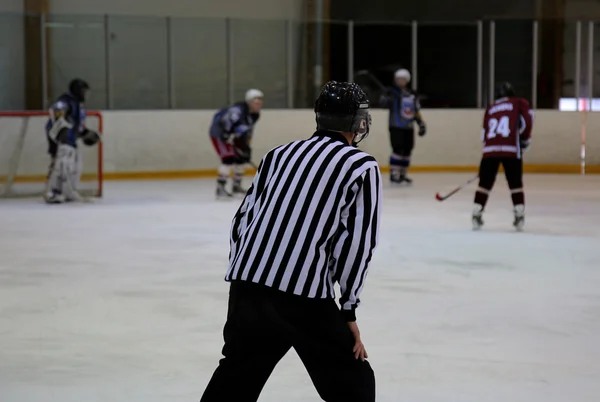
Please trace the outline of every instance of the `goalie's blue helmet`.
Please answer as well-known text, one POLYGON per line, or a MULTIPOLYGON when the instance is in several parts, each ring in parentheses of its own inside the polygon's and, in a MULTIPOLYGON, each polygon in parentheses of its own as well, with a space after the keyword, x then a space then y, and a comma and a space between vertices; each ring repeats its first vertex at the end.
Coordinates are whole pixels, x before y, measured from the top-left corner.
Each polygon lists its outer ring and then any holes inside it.
POLYGON ((69 84, 69 92, 80 102, 85 102, 85 97, 86 93, 90 88, 88 83, 81 79, 77 78, 72 80, 69 84))

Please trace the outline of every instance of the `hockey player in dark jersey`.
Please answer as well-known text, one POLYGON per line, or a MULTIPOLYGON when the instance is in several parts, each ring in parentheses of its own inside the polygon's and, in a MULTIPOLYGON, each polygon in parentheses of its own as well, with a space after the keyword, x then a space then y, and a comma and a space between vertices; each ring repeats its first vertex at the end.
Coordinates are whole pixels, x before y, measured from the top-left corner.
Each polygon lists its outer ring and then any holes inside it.
POLYGON ((44 197, 47 203, 61 203, 67 201, 75 201, 82 200, 77 190, 82 171, 82 157, 77 148, 77 140, 81 138, 85 145, 91 146, 97 143, 100 139, 99 133, 85 128, 86 113, 84 104, 89 87, 88 83, 80 79, 73 79, 69 85, 69 91, 61 95, 53 104, 49 110, 49 119, 45 127, 48 144, 48 152, 51 157, 51 162, 48 175, 46 193, 44 197))
POLYGON ((241 185, 245 167, 251 160, 251 142, 254 126, 259 118, 264 94, 258 89, 249 89, 245 95, 245 100, 220 110, 214 116, 209 132, 212 143, 221 161, 218 171, 217 188, 216 193, 217 197, 230 196, 234 194, 245 194, 246 190, 241 185), (226 190, 227 181, 233 170, 233 184, 231 193, 226 190))
POLYGON ((527 150, 530 145, 534 116, 534 112, 527 100, 516 96, 512 84, 505 82, 498 85, 495 96, 495 101, 488 106, 484 114, 481 138, 483 144, 482 155, 479 171, 479 185, 474 198, 474 206, 472 218, 473 229, 478 230, 484 225, 482 216, 490 193, 494 185, 499 168, 502 164, 510 192, 514 210, 514 217, 513 226, 519 231, 523 230, 525 218, 525 197, 523 185, 523 152, 527 150))
POLYGON ((387 90, 381 97, 380 102, 381 106, 389 109, 390 113, 389 118, 389 128, 392 151, 390 159, 390 167, 391 181, 395 183, 405 183, 409 184, 413 181, 407 177, 407 172, 410 165, 410 161, 415 139, 414 134, 414 121, 418 124, 420 137, 426 135, 426 126, 421 116, 420 109, 420 104, 417 95, 408 87, 411 77, 410 72, 405 69, 400 69, 395 72, 394 78, 395 80, 395 85, 387 90))

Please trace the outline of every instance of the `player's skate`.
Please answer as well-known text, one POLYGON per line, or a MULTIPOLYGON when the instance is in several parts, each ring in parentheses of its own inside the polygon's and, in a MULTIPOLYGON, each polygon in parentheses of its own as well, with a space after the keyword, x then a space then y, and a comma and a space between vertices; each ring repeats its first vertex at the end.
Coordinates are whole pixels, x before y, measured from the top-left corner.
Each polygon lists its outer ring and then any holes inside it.
POLYGON ((412 184, 412 179, 406 176, 406 170, 392 170, 390 176, 390 181, 393 183, 400 184, 405 183, 408 185, 412 184))
POLYGON ((404 182, 405 183, 408 185, 412 184, 412 179, 408 177, 404 174, 400 176, 400 183, 404 182))
POLYGON ((407 172, 408 168, 406 167, 402 167, 400 171, 400 182, 403 182, 407 184, 408 185, 412 184, 412 179, 411 179, 407 176, 407 172))
POLYGON ((70 202, 83 202, 84 200, 84 199, 78 192, 73 190, 69 196, 67 197, 65 197, 65 201, 70 202))
POLYGON ((514 207, 514 220, 513 225, 516 229, 518 231, 522 231, 523 229, 525 220, 524 217, 525 206, 523 204, 519 204, 514 207))
POLYGON ((218 181, 217 184, 216 195, 217 199, 227 198, 232 197, 232 194, 228 192, 225 188, 225 182, 218 181))
POLYGON ((473 230, 479 230, 484 224, 482 217, 483 209, 484 208, 480 205, 476 204, 474 207, 472 215, 472 224, 473 230))
POLYGON ((248 191, 241 186, 241 181, 234 181, 232 189, 232 194, 235 195, 240 195, 245 196, 245 195, 247 192, 248 191))
POLYGON ((44 197, 45 202, 51 204, 55 204, 64 203, 65 201, 65 197, 61 194, 57 192, 50 190, 52 191, 47 192, 44 197))

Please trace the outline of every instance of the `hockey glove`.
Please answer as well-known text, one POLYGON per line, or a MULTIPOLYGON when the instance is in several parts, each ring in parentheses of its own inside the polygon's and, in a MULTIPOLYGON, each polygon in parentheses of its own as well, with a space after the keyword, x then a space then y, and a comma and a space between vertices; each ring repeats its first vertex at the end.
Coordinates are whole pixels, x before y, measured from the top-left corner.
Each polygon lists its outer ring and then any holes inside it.
POLYGON ((236 142, 234 146, 235 152, 237 157, 240 161, 242 163, 250 163, 251 159, 251 149, 247 143, 236 142))
POLYGON ((424 122, 420 122, 418 123, 419 127, 418 135, 421 137, 424 137, 422 136, 426 135, 427 129, 426 131, 426 126, 424 122))
POLYGON ((86 146, 92 146, 101 141, 101 137, 99 133, 93 130, 91 130, 85 129, 80 135, 81 138, 83 142, 86 146))
POLYGON ((520 141, 520 145, 521 149, 523 152, 527 150, 529 147, 531 143, 531 139, 522 139, 521 137, 520 141))

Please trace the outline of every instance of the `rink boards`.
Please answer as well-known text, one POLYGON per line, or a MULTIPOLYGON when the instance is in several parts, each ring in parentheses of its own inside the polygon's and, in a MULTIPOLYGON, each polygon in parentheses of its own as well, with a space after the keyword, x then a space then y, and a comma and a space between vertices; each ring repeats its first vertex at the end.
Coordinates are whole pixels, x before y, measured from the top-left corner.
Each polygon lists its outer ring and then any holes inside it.
MULTIPOLYGON (((214 111, 193 110, 185 111, 102 111, 104 123, 102 166, 104 180, 190 178, 214 176, 219 162, 208 137, 208 130, 214 111)), ((587 173, 600 173, 600 117, 598 113, 559 112, 550 110, 538 110, 536 114, 532 146, 524 157, 526 172, 545 173, 579 173, 584 160, 587 173)), ((480 133, 483 110, 459 110, 433 109, 422 111, 428 127, 428 133, 424 138, 417 137, 412 163, 414 172, 476 172, 481 152, 480 133)), ((264 110, 256 127, 252 144, 255 163, 269 150, 281 144, 310 136, 315 128, 313 111, 307 110, 264 110)), ((25 167, 16 179, 19 181, 43 181, 47 171, 47 160, 45 156, 43 127, 30 124, 28 138, 39 138, 37 149, 25 150, 21 164, 25 167)), ((387 129, 387 111, 373 109, 373 123, 370 136, 361 144, 361 148, 375 156, 385 172, 390 153, 387 129)), ((2 151, 2 164, 6 164, 6 153, 10 154, 5 147, 2 151)), ((13 136, 12 131, 2 131, 2 136, 13 136)), ((86 161, 94 161, 91 155, 86 161)), ((4 138, 4 143, 12 142, 4 138)))

